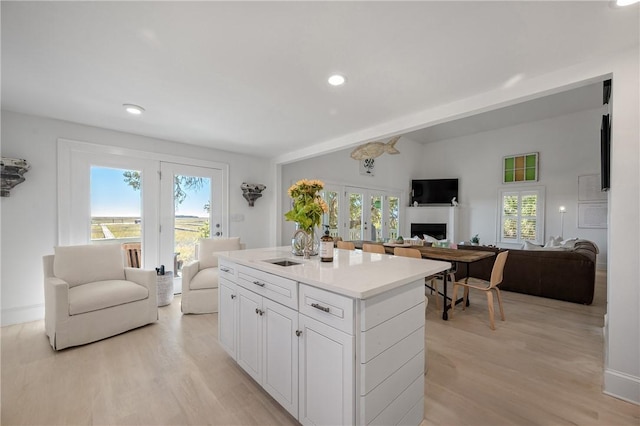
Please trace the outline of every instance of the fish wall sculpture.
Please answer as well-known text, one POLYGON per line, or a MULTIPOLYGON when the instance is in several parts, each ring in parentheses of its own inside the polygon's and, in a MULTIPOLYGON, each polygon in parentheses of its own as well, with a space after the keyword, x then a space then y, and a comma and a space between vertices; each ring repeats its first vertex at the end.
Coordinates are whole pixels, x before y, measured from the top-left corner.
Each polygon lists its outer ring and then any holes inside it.
POLYGON ((397 154, 401 153, 395 148, 395 145, 401 136, 396 136, 386 143, 379 141, 367 143, 359 146, 352 151, 350 157, 356 160, 371 159, 379 157, 384 153, 392 154, 397 154))

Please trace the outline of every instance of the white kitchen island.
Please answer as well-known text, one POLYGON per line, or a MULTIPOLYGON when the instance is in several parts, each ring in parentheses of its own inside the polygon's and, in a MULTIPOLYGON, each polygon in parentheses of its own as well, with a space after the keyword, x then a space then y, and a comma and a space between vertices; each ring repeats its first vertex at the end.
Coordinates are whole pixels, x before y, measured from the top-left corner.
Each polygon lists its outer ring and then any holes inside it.
POLYGON ((419 425, 424 416, 425 312, 424 277, 449 269, 450 263, 336 249, 333 262, 322 263, 318 256, 308 260, 292 255, 290 247, 219 252, 219 342, 231 357, 276 400, 304 425, 376 424, 383 425, 398 424, 419 425))

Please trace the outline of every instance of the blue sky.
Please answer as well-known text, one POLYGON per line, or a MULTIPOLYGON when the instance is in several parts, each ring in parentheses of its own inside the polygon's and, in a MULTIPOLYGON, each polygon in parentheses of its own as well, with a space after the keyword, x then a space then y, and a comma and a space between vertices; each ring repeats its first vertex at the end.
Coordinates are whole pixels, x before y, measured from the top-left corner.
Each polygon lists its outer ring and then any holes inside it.
MULTIPOLYGON (((91 212, 92 216, 127 216, 140 217, 141 192, 134 189, 125 182, 123 174, 124 170, 100 167, 91 167, 91 212)), ((176 215, 193 215, 201 217, 208 216, 203 207, 209 200, 210 186, 206 186, 197 191, 187 191, 188 195, 184 202, 177 206, 176 215)))

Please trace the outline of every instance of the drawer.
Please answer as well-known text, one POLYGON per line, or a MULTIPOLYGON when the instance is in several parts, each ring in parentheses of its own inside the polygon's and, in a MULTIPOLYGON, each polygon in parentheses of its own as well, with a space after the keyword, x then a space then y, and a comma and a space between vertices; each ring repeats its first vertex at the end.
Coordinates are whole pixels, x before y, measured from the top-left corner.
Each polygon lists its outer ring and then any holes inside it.
POLYGON ((237 284, 249 290, 293 309, 297 309, 297 301, 298 297, 297 286, 297 282, 293 280, 281 277, 261 271, 241 265, 237 265, 237 284))
POLYGON ((218 268, 219 272, 219 277, 224 278, 235 283, 237 277, 236 268, 237 268, 235 264, 227 261, 219 260, 218 268))
POLYGON ((300 283, 300 295, 299 312, 337 329, 352 335, 354 334, 354 300, 348 297, 300 283))

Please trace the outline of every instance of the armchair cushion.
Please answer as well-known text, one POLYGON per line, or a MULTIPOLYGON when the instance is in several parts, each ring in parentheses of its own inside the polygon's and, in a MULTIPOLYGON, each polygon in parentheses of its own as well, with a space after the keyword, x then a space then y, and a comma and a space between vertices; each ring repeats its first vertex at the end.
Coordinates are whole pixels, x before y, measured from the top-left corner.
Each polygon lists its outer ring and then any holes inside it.
POLYGON ((218 258, 212 254, 218 251, 224 251, 241 250, 240 237, 231 237, 233 238, 217 239, 202 239, 199 244, 200 244, 198 252, 198 259, 200 262, 200 270, 219 266, 218 265, 218 258))
POLYGON ((149 290, 145 287, 130 281, 118 280, 107 280, 78 285, 69 289, 69 315, 75 315, 111 307, 145 299, 149 296, 149 290))
POLYGON ((53 264, 53 270, 55 277, 59 278, 68 283, 70 288, 83 284, 97 281, 114 280, 125 280, 124 261, 121 246, 113 244, 107 244, 103 245, 93 245, 63 246, 55 247, 55 256, 53 264))
POLYGON ((190 282, 189 287, 192 290, 204 289, 209 288, 218 288, 218 268, 208 268, 199 271, 193 278, 190 282))

